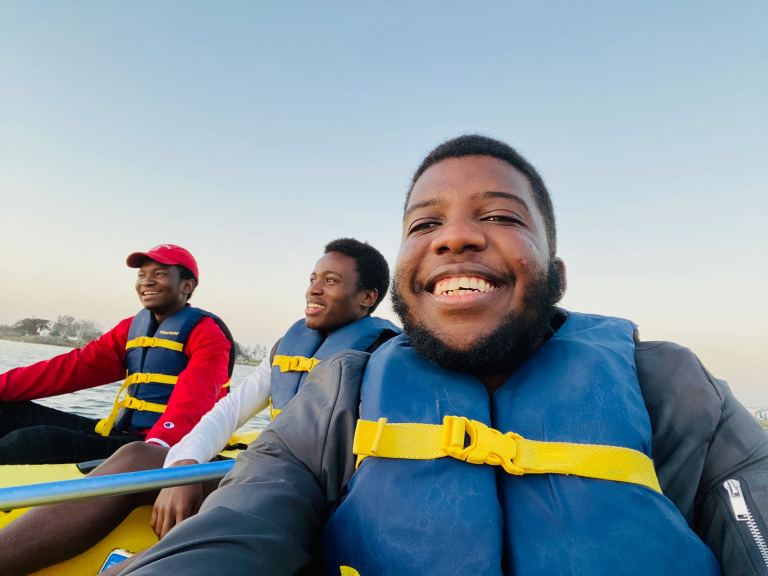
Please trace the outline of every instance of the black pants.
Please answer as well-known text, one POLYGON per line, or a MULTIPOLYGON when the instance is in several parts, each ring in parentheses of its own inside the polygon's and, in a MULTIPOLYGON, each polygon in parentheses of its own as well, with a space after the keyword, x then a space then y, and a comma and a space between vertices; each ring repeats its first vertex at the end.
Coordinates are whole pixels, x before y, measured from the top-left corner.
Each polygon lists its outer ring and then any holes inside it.
POLYGON ((31 402, 0 403, 0 464, 28 464, 80 462, 108 457, 122 445, 139 440, 143 440, 143 436, 115 432, 105 437, 95 432, 97 420, 64 412, 31 402))

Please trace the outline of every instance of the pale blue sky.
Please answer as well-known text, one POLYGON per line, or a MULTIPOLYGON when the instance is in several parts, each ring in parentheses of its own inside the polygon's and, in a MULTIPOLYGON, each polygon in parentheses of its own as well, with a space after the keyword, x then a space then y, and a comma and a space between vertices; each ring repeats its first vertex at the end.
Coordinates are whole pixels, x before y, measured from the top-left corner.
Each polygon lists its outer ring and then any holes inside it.
POLYGON ((507 2, 38 2, 3 0, 0 13, 0 323, 34 315, 50 318, 68 313, 109 327, 139 306, 132 288, 134 273, 122 264, 127 253, 165 241, 186 245, 199 259, 202 282, 193 302, 225 317, 241 343, 270 345, 302 312, 306 279, 325 242, 343 235, 371 241, 394 264, 399 244, 401 203, 411 173, 432 146, 459 133, 480 132, 510 142, 539 168, 551 190, 559 222, 560 254, 568 264, 569 290, 563 305, 583 311, 626 316, 637 322, 645 339, 672 339, 690 347, 749 404, 768 404, 764 360, 768 347, 768 193, 768 51, 766 2, 550 2, 530 4, 507 2))

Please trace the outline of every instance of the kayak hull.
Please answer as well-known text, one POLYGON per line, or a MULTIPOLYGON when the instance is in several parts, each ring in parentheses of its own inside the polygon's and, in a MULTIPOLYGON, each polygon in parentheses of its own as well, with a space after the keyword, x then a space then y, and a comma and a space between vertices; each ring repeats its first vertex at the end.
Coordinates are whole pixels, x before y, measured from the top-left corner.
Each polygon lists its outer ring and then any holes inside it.
MULTIPOLYGON (((113 550, 122 549, 132 553, 139 553, 159 541, 150 525, 152 506, 143 506, 136 509, 116 528, 98 543, 85 552, 71 559, 34 573, 35 576, 73 576, 96 575, 113 550)), ((0 488, 86 478, 85 474, 79 470, 76 464, 45 464, 41 465, 0 465, 0 488)), ((229 458, 235 458, 244 447, 258 436, 258 431, 244 433, 231 437, 230 444, 220 455, 229 458)), ((25 513, 29 508, 11 510, 0 510, 0 529, 4 527, 25 513)))
MULTIPOLYGON (((144 550, 159 541, 150 527, 151 506, 143 506, 133 511, 128 518, 97 544, 85 552, 67 561, 34 573, 37 576, 79 576, 91 574, 96 575, 112 550, 121 548, 133 553, 144 550)), ((71 479, 76 479, 85 477, 75 464, 51 464, 49 465, 8 465, 0 466, 0 487, 17 486, 71 479)), ((0 511, 0 528, 4 527, 27 511, 27 508, 8 511, 0 511)))

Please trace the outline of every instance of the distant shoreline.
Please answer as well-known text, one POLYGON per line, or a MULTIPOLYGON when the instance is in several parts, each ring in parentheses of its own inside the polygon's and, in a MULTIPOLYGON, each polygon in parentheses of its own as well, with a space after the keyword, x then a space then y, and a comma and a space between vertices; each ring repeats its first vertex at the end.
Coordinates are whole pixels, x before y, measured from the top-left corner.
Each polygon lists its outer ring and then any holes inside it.
MULTIPOLYGON (((86 345, 89 342, 73 341, 62 338, 49 336, 17 336, 1 335, 0 340, 16 341, 17 342, 38 344, 56 346, 70 348, 78 348, 86 345)), ((258 366, 262 360, 256 360, 238 359, 235 363, 240 365, 253 366, 258 366)))
POLYGON ((75 348, 87 344, 87 342, 73 341, 61 338, 48 336, 16 336, 2 335, 0 339, 25 343, 29 343, 49 345, 71 348, 75 348))

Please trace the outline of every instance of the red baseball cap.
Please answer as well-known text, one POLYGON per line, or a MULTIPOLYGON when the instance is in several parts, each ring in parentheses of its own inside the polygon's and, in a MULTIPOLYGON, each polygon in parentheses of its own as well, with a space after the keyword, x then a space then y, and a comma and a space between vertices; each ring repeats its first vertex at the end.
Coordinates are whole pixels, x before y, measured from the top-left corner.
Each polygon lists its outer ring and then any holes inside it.
POLYGON ((179 246, 172 244, 161 244, 152 248, 146 252, 135 252, 130 254, 126 260, 126 264, 132 268, 139 268, 147 258, 166 265, 180 265, 190 270, 193 274, 195 279, 199 281, 198 267, 195 259, 189 251, 179 246))

